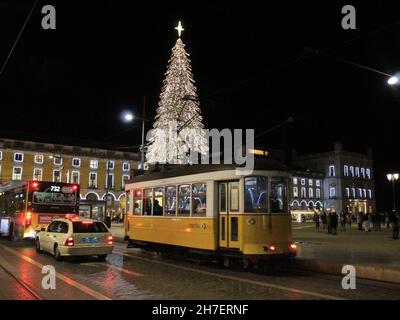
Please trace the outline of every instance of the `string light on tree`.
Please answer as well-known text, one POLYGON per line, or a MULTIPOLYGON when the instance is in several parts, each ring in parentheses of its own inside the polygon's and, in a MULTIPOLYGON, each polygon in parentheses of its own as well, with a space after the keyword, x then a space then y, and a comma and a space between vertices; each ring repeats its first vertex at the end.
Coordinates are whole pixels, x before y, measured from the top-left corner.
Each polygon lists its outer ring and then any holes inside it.
POLYGON ((161 94, 154 125, 150 137, 146 157, 147 162, 151 164, 158 163, 190 163, 189 152, 202 154, 206 154, 208 150, 208 143, 203 127, 201 112, 194 83, 189 55, 185 50, 185 46, 180 37, 183 30, 184 30, 180 21, 176 29, 179 37, 172 50, 172 54, 166 71, 161 94))

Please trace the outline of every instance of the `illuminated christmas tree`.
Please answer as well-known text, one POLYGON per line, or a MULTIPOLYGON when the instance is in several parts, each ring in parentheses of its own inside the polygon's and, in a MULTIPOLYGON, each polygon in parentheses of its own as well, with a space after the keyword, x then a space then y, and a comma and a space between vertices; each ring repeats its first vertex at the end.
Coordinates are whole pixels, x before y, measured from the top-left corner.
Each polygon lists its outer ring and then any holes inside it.
POLYGON ((146 155, 147 162, 151 164, 158 163, 189 163, 193 162, 189 157, 189 152, 202 154, 206 154, 208 150, 207 139, 203 130, 202 118, 190 64, 189 55, 185 50, 185 46, 180 37, 183 30, 180 22, 177 28, 179 36, 172 50, 172 54, 168 65, 155 119, 146 155))

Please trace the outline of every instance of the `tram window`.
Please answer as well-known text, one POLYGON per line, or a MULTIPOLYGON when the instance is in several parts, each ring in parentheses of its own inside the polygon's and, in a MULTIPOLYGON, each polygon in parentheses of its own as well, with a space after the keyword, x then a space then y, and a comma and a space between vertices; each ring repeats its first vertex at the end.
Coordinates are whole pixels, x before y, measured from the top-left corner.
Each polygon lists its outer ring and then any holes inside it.
POLYGON ((168 186, 170 187, 166 187, 165 207, 165 215, 170 216, 175 216, 176 212, 176 187, 174 186, 168 186))
POLYGON ((287 204, 286 185, 285 178, 281 177, 275 177, 271 179, 271 191, 270 204, 271 212, 274 213, 284 213, 286 212, 287 204))
POLYGON ((253 177, 245 177, 245 212, 250 213, 259 213, 263 212, 263 213, 267 212, 267 178, 262 176, 257 176, 253 177))
POLYGON ((220 194, 219 198, 220 212, 226 212, 226 185, 227 184, 223 183, 219 185, 219 194, 220 194))
POLYGON ((230 185, 230 211, 234 212, 239 211, 239 183, 237 182, 231 182, 230 185))
POLYGON ((192 201, 193 215, 206 215, 206 198, 207 184, 205 183, 198 183, 192 185, 192 201))
POLYGON ((135 189, 133 192, 133 214, 136 215, 141 215, 142 213, 142 198, 143 190, 141 189, 135 189))
POLYGON ((191 200, 190 193, 190 185, 179 185, 178 188, 178 215, 190 215, 190 204, 191 200))
POLYGON ((163 204, 164 188, 160 187, 161 188, 154 188, 154 196, 153 215, 156 216, 162 216, 163 214, 163 204))
POLYGON ((143 196, 143 215, 150 216, 152 213, 152 199, 153 193, 152 189, 144 189, 143 196))
POLYGON ((232 217, 230 222, 231 226, 231 241, 238 241, 238 218, 236 217, 232 217))

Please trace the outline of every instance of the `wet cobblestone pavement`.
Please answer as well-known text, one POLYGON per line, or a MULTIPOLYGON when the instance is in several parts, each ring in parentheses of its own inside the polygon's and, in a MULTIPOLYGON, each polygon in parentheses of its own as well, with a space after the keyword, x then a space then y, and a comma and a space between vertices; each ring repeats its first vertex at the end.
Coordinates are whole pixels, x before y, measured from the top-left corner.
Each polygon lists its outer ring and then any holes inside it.
MULTIPOLYGON (((176 259, 167 259, 136 249, 127 249, 125 244, 117 243, 113 252, 105 262, 98 262, 95 257, 68 259, 57 263, 50 254, 37 254, 31 242, 10 242, 1 238, 0 243, 0 265, 4 265, 15 277, 20 279, 44 299, 133 299, 137 300, 150 299, 219 299, 226 300, 247 299, 251 300, 282 299, 400 299, 400 285, 366 280, 357 280, 357 290, 344 290, 341 286, 341 276, 319 274, 302 272, 285 267, 286 271, 272 274, 261 274, 254 271, 228 269, 215 264, 200 265, 176 259), (56 290, 43 290, 41 284, 43 276, 41 268, 45 265, 53 265, 57 273, 56 290)), ((10 274, 0 269, 0 299, 34 299, 10 274)))

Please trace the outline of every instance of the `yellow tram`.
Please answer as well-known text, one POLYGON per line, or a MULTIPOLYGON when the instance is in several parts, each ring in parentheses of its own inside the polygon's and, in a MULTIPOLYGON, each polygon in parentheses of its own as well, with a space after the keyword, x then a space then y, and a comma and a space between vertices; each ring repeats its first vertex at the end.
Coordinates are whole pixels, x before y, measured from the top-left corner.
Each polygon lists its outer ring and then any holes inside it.
POLYGON ((129 196, 128 213, 125 220, 125 238, 131 246, 159 252, 171 252, 206 258, 223 258, 225 265, 229 265, 234 261, 256 264, 270 259, 295 257, 296 253, 296 245, 292 242, 291 219, 288 206, 288 184, 290 176, 286 167, 272 160, 264 160, 261 164, 257 163, 254 171, 249 175, 238 175, 234 165, 204 165, 182 166, 149 171, 134 178, 126 184, 126 191, 129 196))

